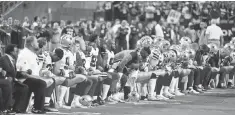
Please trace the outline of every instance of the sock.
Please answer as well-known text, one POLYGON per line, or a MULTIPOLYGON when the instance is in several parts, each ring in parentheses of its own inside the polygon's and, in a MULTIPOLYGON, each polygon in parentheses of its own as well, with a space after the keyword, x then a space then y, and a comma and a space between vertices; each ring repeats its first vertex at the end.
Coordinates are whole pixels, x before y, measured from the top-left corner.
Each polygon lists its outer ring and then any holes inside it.
POLYGON ((156 80, 158 79, 150 79, 149 82, 148 87, 149 91, 149 95, 152 96, 154 95, 155 85, 156 87, 156 80))
POLYGON ((169 86, 164 86, 163 92, 165 93, 169 93, 169 92, 168 89, 169 91, 169 86))
POLYGON ((159 95, 163 95, 163 90, 164 86, 162 86, 161 90, 159 95))
POLYGON ((179 81, 179 77, 177 78, 176 79, 176 80, 174 88, 175 91, 179 91, 179 83, 178 85, 179 81))
POLYGON ((137 90, 138 88, 138 93, 142 96, 146 96, 146 85, 148 84, 143 84, 137 83, 137 88, 138 86, 137 90))
POLYGON ((101 99, 104 100, 106 99, 108 92, 110 88, 110 85, 104 84, 103 85, 103 91, 101 99))
POLYGON ((169 90, 172 92, 173 92, 177 91, 175 90, 175 86, 177 81, 177 78, 172 77, 172 78, 169 90))
POLYGON ((45 97, 45 104, 49 104, 50 103, 50 99, 52 98, 49 97, 45 97))
POLYGON ((63 104, 63 100, 67 91, 68 88, 64 86, 60 86, 59 91, 60 89, 60 92, 58 102, 59 104, 63 104))

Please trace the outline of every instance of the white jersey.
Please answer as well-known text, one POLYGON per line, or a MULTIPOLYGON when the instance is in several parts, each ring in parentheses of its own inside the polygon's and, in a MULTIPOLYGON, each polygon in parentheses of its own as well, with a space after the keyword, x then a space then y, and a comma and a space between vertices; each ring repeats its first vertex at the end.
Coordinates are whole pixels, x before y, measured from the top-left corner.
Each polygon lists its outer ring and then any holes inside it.
MULTIPOLYGON (((63 49, 64 48, 59 48, 63 50, 64 54, 61 60, 60 60, 56 62, 55 61, 54 68, 54 72, 56 75, 60 74, 60 69, 61 69, 65 70, 66 67, 72 66, 74 65, 76 60, 74 59, 77 59, 73 57, 75 57, 73 53, 71 51, 63 49)), ((69 77, 69 72, 74 70, 69 70, 67 71, 66 71, 65 76, 65 77, 69 77)))
POLYGON ((108 54, 107 64, 110 65, 110 62, 112 58, 113 60, 115 55, 113 51, 108 51, 107 50, 108 54))
POLYGON ((97 48, 93 48, 93 46, 90 53, 90 57, 86 57, 86 61, 85 68, 88 69, 92 67, 94 70, 96 68, 96 64, 95 66, 97 59, 97 57, 99 53, 99 49, 97 48), (91 66, 92 64, 90 63, 94 63, 93 66, 91 66), (92 59, 92 57, 94 58, 96 59, 92 59))
POLYGON ((39 60, 39 62, 42 67, 42 69, 46 69, 49 70, 50 69, 49 65, 50 67, 53 63, 52 64, 52 60, 50 56, 49 52, 45 52, 47 51, 44 52, 40 55, 38 56, 39 60), (44 67, 42 66, 46 65, 46 67, 44 67))
POLYGON ((92 56, 98 56, 99 52, 99 49, 98 48, 94 48, 92 47, 90 54, 92 56))

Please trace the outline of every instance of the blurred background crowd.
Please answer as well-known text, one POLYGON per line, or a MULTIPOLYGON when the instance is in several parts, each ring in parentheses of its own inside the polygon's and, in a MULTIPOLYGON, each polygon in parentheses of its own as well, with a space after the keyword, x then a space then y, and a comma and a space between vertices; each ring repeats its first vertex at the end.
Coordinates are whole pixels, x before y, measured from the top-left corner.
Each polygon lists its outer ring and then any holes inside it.
MULTIPOLYGON (((235 30, 234 25, 235 3, 228 1, 212 1, 208 2, 198 1, 173 1, 169 2, 165 1, 155 2, 134 2, 130 1, 124 2, 117 1, 107 2, 102 1, 96 3, 96 10, 93 14, 93 19, 85 19, 75 20, 71 19, 64 20, 53 17, 49 8, 46 16, 39 17, 41 16, 29 17, 24 17, 24 19, 19 19, 1 15, 0 22, 1 30, 0 28, 1 44, 2 48, 9 43, 17 44, 20 48, 24 48, 24 37, 33 34, 47 36, 48 42, 53 42, 53 32, 60 31, 69 26, 75 31, 76 35, 82 36, 86 42, 97 37, 102 41, 103 40, 109 43, 119 45, 114 41, 121 34, 118 34, 115 25, 121 24, 121 27, 131 29, 118 33, 128 34, 129 38, 127 45, 127 49, 133 49, 138 39, 145 35, 150 35, 148 36, 156 35, 156 31, 153 30, 157 24, 163 28, 164 38, 168 40, 173 44, 177 44, 181 37, 186 36, 190 38, 194 43, 203 44, 206 40, 204 39, 207 26, 209 26, 211 19, 218 19, 218 25, 222 28, 224 35, 225 43, 229 42, 232 37, 235 30), (171 11, 174 15, 170 15, 171 11)), ((120 48, 114 47, 114 49, 120 52, 120 48)))

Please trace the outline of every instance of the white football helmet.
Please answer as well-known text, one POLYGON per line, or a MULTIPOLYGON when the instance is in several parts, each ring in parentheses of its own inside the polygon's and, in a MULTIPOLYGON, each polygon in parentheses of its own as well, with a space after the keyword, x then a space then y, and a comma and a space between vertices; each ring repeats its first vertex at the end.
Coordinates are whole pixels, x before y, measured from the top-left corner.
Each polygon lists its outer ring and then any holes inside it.
POLYGON ((170 44, 171 45, 169 41, 165 40, 164 40, 159 43, 159 47, 162 52, 166 51, 170 48, 170 44))
POLYGON ((189 49, 185 51, 188 53, 189 59, 194 59, 196 54, 196 51, 192 49, 189 49))
POLYGON ((139 102, 140 99, 140 95, 136 92, 132 91, 134 92, 129 93, 128 97, 128 101, 131 102, 139 102))
POLYGON ((92 103, 92 99, 91 96, 87 95, 83 95, 85 96, 82 96, 79 100, 80 103, 84 106, 90 107, 92 103))
POLYGON ((168 53, 169 62, 176 62, 177 58, 177 52, 173 50, 169 50, 168 53))
POLYGON ((153 42, 152 38, 149 36, 146 36, 142 37, 139 41, 138 45, 140 45, 142 47, 147 47, 151 46, 151 45, 153 42))
POLYGON ((64 47, 71 47, 74 43, 73 37, 72 36, 68 34, 65 34, 61 36, 61 46, 64 47))
POLYGON ((228 43, 226 44, 225 44, 224 48, 230 50, 231 51, 235 49, 234 44, 228 43))
POLYGON ((180 44, 191 44, 192 42, 190 38, 188 37, 182 37, 180 40, 180 44))
POLYGON ((225 48, 221 48, 220 51, 220 56, 225 57, 230 55, 230 51, 229 50, 225 48))
POLYGON ((219 49, 217 45, 212 43, 211 43, 207 45, 210 49, 210 52, 217 53, 219 49))
POLYGON ((180 55, 181 51, 181 46, 179 45, 171 45, 169 49, 171 50, 175 50, 177 53, 177 55, 180 55))

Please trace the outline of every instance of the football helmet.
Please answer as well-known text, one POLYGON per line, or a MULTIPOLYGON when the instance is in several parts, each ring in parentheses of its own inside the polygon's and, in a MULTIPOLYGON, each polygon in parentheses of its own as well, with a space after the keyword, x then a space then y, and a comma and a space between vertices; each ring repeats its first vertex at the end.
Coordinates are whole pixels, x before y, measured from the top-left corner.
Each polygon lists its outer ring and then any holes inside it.
POLYGON ((212 43, 211 43, 207 45, 210 49, 210 52, 215 53, 217 53, 219 49, 217 45, 212 43))
POLYGON ((84 106, 90 107, 92 104, 92 100, 91 96, 87 95, 83 95, 85 96, 82 96, 79 100, 80 103, 84 106))
POLYGON ((142 37, 139 41, 138 45, 140 45, 142 47, 149 47, 152 43, 153 41, 151 37, 149 36, 146 36, 142 37))
POLYGON ((230 51, 229 50, 225 48, 221 48, 220 51, 220 55, 221 57, 225 57, 230 55, 230 51))
POLYGON ((231 62, 234 66, 235 62, 235 51, 232 51, 230 54, 231 60, 232 58, 231 62))
POLYGON ((188 37, 182 37, 180 40, 180 44, 191 44, 192 42, 190 38, 188 37))
POLYGON ((234 61, 235 59, 235 51, 234 51, 230 53, 230 58, 231 56, 234 61))
POLYGON ((186 51, 188 54, 189 59, 194 59, 196 54, 196 51, 192 49, 189 49, 186 51))
POLYGON ((181 49, 180 45, 171 45, 169 49, 171 50, 175 50, 177 53, 177 55, 180 55, 181 51, 181 49))
POLYGON ((161 54, 160 50, 156 49, 154 49, 151 53, 150 57, 152 58, 150 59, 159 60, 159 57, 161 54))
POLYGON ((154 44, 158 44, 160 42, 164 40, 164 38, 160 37, 155 37, 153 41, 154 44))
POLYGON ((189 60, 189 56, 187 52, 188 51, 183 51, 180 56, 179 56, 181 61, 185 61, 189 60))
POLYGON ((169 62, 176 62, 177 58, 177 52, 173 50, 169 50, 168 53, 169 62))
POLYGON ((165 40, 164 40, 159 43, 159 47, 162 52, 166 51, 170 48, 170 44, 171 45, 169 41, 165 40))
POLYGON ((234 44, 228 43, 226 44, 225 44, 224 48, 230 51, 234 50, 234 44))
POLYGON ((235 45, 235 37, 233 37, 231 41, 230 42, 230 43, 235 45))
POLYGON ((188 44, 181 44, 180 47, 181 52, 183 51, 187 51, 185 50, 190 49, 190 45, 188 44))
POLYGON ((64 47, 70 47, 74 44, 73 39, 73 37, 72 36, 68 34, 65 34, 61 36, 61 46, 64 47))
POLYGON ((134 92, 129 93, 128 97, 128 101, 131 102, 139 102, 140 98, 140 96, 137 92, 133 91, 134 92))

